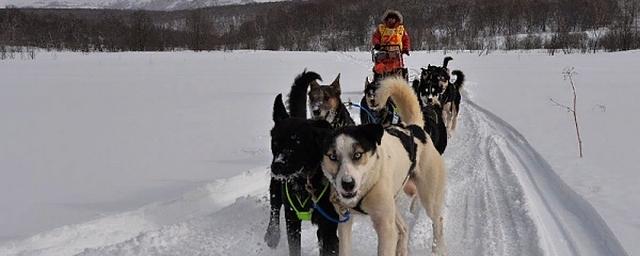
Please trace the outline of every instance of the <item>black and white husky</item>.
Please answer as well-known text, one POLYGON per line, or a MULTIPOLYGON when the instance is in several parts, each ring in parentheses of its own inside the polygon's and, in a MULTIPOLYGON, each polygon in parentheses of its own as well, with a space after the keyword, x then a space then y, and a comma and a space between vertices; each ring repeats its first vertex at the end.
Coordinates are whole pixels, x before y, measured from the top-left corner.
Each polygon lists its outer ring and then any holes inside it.
MULTIPOLYGON (((389 96, 398 107, 404 126, 391 126, 385 129, 381 124, 369 124, 338 129, 325 139, 323 150, 322 170, 335 189, 333 203, 339 211, 352 211, 368 214, 378 235, 378 255, 407 255, 408 238, 407 227, 396 204, 396 197, 402 189, 411 196, 417 196, 433 223, 433 252, 438 255, 445 254, 442 212, 446 177, 443 159, 423 129, 424 121, 416 95, 406 81, 400 78, 389 78, 382 81, 381 86, 376 92, 376 101, 378 107, 385 106, 389 96)), ((338 225, 340 255, 351 255, 351 236, 353 220, 338 225)))
MULTIPOLYGON (((442 66, 434 66, 430 65, 426 68, 422 68, 420 79, 413 82, 413 87, 417 94, 422 108, 430 111, 434 110, 440 112, 443 121, 446 128, 447 137, 451 137, 455 130, 457 125, 457 118, 460 107, 461 97, 460 91, 463 85, 465 77, 462 71, 458 70, 451 71, 451 74, 456 76, 455 82, 451 83, 451 77, 449 73, 448 64, 453 58, 446 56, 442 66)), ((446 145, 446 138, 435 138, 439 151, 443 152, 446 145)), ((435 133, 433 137, 438 137, 435 133)))

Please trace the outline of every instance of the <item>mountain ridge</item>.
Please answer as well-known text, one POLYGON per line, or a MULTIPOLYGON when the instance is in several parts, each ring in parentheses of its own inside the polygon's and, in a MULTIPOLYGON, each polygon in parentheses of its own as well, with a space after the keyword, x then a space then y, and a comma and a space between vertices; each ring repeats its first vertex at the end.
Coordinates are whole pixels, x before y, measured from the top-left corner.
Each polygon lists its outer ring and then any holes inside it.
POLYGON ((131 9, 154 10, 162 11, 181 10, 194 9, 206 7, 230 5, 240 5, 266 2, 287 1, 285 0, 25 0, 7 0, 5 4, 0 4, 0 8, 6 6, 10 6, 22 8, 41 8, 64 9, 74 8, 91 9, 131 9))

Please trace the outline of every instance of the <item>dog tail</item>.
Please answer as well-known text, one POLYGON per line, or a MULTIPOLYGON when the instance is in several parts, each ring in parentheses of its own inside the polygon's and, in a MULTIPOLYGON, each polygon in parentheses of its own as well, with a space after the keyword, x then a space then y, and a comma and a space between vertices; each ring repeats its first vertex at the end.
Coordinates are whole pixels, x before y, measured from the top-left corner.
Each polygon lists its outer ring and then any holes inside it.
POLYGON ((375 100, 379 103, 378 107, 385 107, 388 99, 390 97, 396 105, 401 119, 408 125, 416 125, 422 128, 424 124, 423 118, 417 98, 412 88, 404 79, 397 77, 391 77, 382 81, 380 87, 377 91, 375 100))
POLYGON ((449 61, 453 60, 453 58, 449 56, 448 56, 444 58, 443 67, 446 68, 447 68, 448 64, 449 61))
POLYGON ((288 105, 291 116, 306 119, 306 115, 307 111, 306 107, 307 103, 307 91, 311 82, 318 80, 322 81, 320 75, 312 71, 308 71, 305 69, 302 73, 295 78, 294 83, 291 88, 288 101, 288 105))
POLYGON ((463 72, 459 70, 455 70, 451 72, 453 73, 452 74, 456 76, 456 80, 454 84, 459 91, 462 87, 465 80, 465 76, 463 72))

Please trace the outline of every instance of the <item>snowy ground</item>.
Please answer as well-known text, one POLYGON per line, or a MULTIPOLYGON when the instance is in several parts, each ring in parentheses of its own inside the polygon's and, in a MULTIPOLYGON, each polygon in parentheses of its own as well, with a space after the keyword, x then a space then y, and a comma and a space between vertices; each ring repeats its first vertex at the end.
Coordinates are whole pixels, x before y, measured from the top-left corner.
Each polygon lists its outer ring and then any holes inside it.
MULTIPOLYGON (((165 254, 174 255, 282 255, 287 242, 273 252, 261 242, 267 219, 268 139, 272 99, 278 92, 287 92, 293 77, 305 67, 318 72, 328 81, 342 71, 343 98, 357 100, 370 63, 367 53, 294 53, 245 51, 230 53, 131 53, 103 54, 40 53, 35 61, 12 60, 0 62, 0 115, 4 121, 0 131, 0 255, 112 255, 165 254)), ((640 89, 631 85, 640 81, 637 64, 640 52, 608 53, 589 55, 547 56, 543 54, 510 52, 479 56, 467 53, 453 54, 452 67, 466 71, 468 79, 459 130, 445 155, 449 172, 445 231, 450 255, 604 255, 640 254, 635 238, 640 234, 640 206, 637 167, 632 161, 632 147, 640 142, 632 133, 640 127, 638 120, 630 118, 640 107, 634 99, 640 89), (569 89, 560 72, 567 66, 575 66, 586 158, 578 159, 569 114, 549 103, 548 97, 568 103, 569 89)), ((367 245, 355 249, 356 255, 370 255, 375 241, 367 220, 360 218, 354 236, 367 245)), ((430 226, 423 218, 415 226, 411 247, 414 253, 427 251, 430 226)), ((442 62, 442 53, 413 53, 407 64, 413 68, 442 62)), ((311 226, 304 226, 303 249, 307 256, 317 253, 311 226)))

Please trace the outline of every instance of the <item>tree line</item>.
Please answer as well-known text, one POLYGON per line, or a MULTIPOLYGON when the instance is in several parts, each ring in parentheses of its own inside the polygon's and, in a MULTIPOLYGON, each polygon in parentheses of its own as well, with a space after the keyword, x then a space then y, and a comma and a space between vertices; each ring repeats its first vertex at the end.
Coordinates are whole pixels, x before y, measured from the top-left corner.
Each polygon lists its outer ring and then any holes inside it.
POLYGON ((25 46, 59 50, 90 51, 161 51, 182 49, 201 50, 263 49, 274 50, 368 50, 371 36, 385 9, 396 9, 403 13, 406 27, 412 38, 412 49, 430 50, 449 49, 487 50, 504 49, 548 49, 552 54, 556 51, 627 50, 640 48, 639 16, 640 0, 401 0, 393 1, 371 0, 311 0, 215 7, 170 12, 117 10, 61 10, 0 8, 0 46, 25 46))

